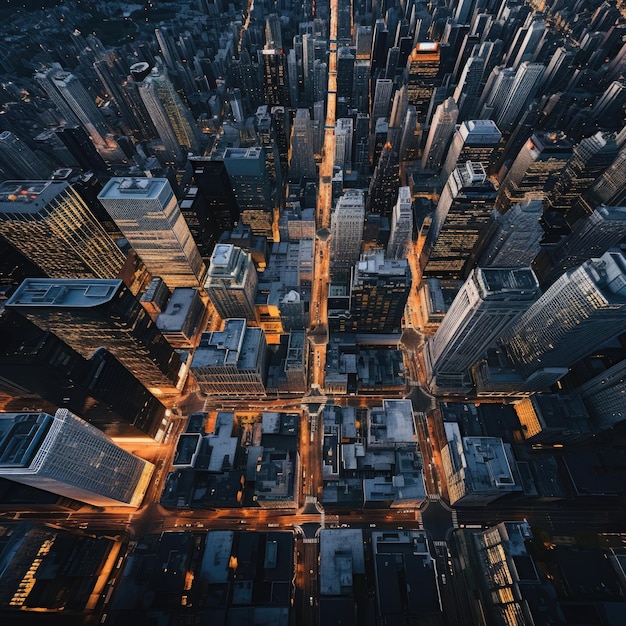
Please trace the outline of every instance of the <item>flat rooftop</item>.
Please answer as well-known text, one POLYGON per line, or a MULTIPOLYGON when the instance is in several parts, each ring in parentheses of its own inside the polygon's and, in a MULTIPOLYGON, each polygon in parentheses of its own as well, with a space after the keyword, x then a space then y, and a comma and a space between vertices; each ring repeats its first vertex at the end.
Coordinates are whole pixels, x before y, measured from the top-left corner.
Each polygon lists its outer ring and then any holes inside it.
POLYGON ((29 278, 24 280, 14 293, 7 301, 6 306, 41 308, 49 307, 86 308, 97 306, 111 300, 122 285, 122 281, 117 279, 67 279, 45 278, 29 278))
POLYGON ((55 197, 70 185, 65 181, 59 180, 46 180, 44 181, 6 181, 0 184, 0 215, 17 215, 36 214, 46 207, 55 197))
POLYGON ((169 180, 162 178, 123 177, 121 178, 112 178, 104 187, 98 196, 99 199, 109 199, 146 198, 156 199, 159 195, 164 187, 169 184, 169 180))
POLYGON ((54 419, 51 415, 44 413, 0 413, 0 469, 6 469, 24 467, 28 467, 50 428, 54 419))

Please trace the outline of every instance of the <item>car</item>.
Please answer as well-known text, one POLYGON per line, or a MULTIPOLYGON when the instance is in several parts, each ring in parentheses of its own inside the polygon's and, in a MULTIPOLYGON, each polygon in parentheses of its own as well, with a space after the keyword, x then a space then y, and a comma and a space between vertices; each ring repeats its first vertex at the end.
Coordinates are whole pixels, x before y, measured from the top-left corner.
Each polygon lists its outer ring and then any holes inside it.
POLYGON ((313 606, 314 602, 313 596, 310 596, 309 600, 310 604, 310 606, 313 606))
POLYGON ((370 523, 369 526, 371 528, 375 528, 376 526, 376 524, 374 523, 370 523))

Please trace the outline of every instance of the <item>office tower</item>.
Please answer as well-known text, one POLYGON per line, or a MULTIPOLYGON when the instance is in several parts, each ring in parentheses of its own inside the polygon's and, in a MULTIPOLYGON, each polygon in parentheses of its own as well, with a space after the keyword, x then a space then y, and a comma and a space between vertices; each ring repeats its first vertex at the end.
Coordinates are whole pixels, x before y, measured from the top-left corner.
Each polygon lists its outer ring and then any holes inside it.
POLYGON ((360 181, 366 182, 369 178, 370 167, 369 150, 369 116, 358 112, 354 126, 354 141, 353 164, 353 169, 358 175, 360 181))
POLYGON ((431 388, 461 388, 468 384, 467 370, 528 308, 538 298, 540 291, 536 277, 530 268, 474 268, 451 305, 435 335, 428 340, 424 351, 431 388))
POLYGON ((359 113, 366 114, 369 112, 369 90, 370 68, 370 62, 366 60, 357 59, 354 64, 353 73, 352 99, 351 104, 359 113))
POLYGON ((571 77, 571 63, 573 62, 575 54, 564 46, 560 46, 553 53, 540 82, 539 91, 542 93, 548 89, 554 94, 565 86, 566 80, 571 77))
POLYGON ((44 413, 0 413, 0 477, 41 489, 96 506, 124 506, 137 507, 141 504, 155 466, 125 451, 97 429, 64 409, 58 409, 54 416, 44 413))
POLYGON ((480 266, 503 267, 525 267, 530 266, 533 260, 540 251, 540 241, 543 235, 540 219, 543 213, 543 204, 537 200, 529 200, 522 203, 514 205, 503 215, 494 210, 494 222, 490 229, 493 233, 485 250, 480 258, 480 266))
POLYGON ((223 232, 232 229, 239 220, 239 211, 236 199, 224 161, 208 157, 191 157, 189 161, 192 167, 193 180, 197 188, 197 193, 191 202, 191 206, 187 206, 187 198, 180 203, 181 211, 202 257, 207 264, 214 246, 223 232))
POLYGON ((432 94, 441 81, 438 77, 440 68, 440 48, 437 42, 421 42, 416 44, 407 61, 407 92, 409 105, 414 105, 418 123, 426 123, 426 115, 432 94))
POLYGON ((369 191, 367 199, 367 214, 374 214, 390 217, 400 185, 398 153, 388 141, 384 146, 370 182, 369 191))
POLYGON ((292 106, 297 108, 299 105, 299 86, 301 82, 299 78, 298 63, 296 56, 296 51, 292 48, 288 53, 287 58, 288 78, 288 82, 290 93, 290 101, 292 106))
POLYGON ((356 50, 356 59, 365 59, 369 60, 372 46, 372 27, 370 26, 360 24, 356 26, 355 40, 356 50))
POLYGON ((405 120, 408 107, 408 99, 406 87, 404 84, 394 93, 393 102, 389 119, 389 127, 395 129, 401 129, 404 121, 405 120))
POLYGON ((370 152, 373 164, 378 164, 384 147, 388 143, 393 146, 394 144, 390 136, 395 134, 395 129, 389 130, 389 122, 384 118, 379 118, 374 124, 372 134, 370 138, 370 152))
POLYGON ((25 279, 7 302, 7 308, 15 310, 43 330, 52 332, 86 359, 90 359, 95 351, 104 346, 144 385, 154 393, 178 393, 180 357, 174 352, 138 301, 120 280, 88 279, 42 279, 25 279))
MULTIPOLYGON (((200 152, 200 134, 187 108, 182 102, 167 74, 165 67, 156 66, 139 82, 139 92, 146 109, 166 150, 168 159, 181 163, 187 155, 187 149, 196 153, 200 152)), ((147 64, 141 63, 131 66, 131 74, 134 68, 137 77, 137 70, 146 69, 147 64)))
POLYGON ((449 176, 459 163, 463 163, 469 160, 481 163, 488 173, 497 159, 502 146, 501 141, 502 135, 497 126, 492 120, 470 120, 462 123, 454 133, 440 177, 444 185, 449 176))
POLYGON ((456 6, 456 10, 454 14, 454 19, 457 24, 469 24, 471 20, 476 0, 460 0, 456 6))
POLYGON ((615 159, 605 171, 582 196, 578 201, 576 207, 577 213, 591 213, 597 205, 602 204, 617 206, 626 202, 626 146, 622 145, 619 153, 615 159))
POLYGON ((536 258, 537 266, 542 270, 536 269, 542 286, 553 282, 564 272, 582 263, 588 259, 600 257, 614 246, 618 246, 626 233, 626 207, 614 207, 601 205, 595 209, 593 213, 580 221, 575 231, 557 247, 548 254, 549 262, 542 255, 536 258))
POLYGON ((352 155, 353 133, 353 120, 350 118, 339 118, 336 123, 335 130, 335 153, 334 164, 339 167, 345 170, 352 170, 352 155))
POLYGON ((529 377, 539 370, 552 367, 566 368, 626 329, 626 260, 621 252, 609 251, 598 258, 590 259, 577 268, 566 271, 520 318, 501 338, 502 345, 509 357, 523 375, 529 377))
POLYGON ((492 70, 487 79, 477 106, 477 115, 481 118, 494 118, 496 113, 501 110, 504 103, 510 94, 515 77, 515 70, 501 66, 496 66, 492 70))
POLYGON ((46 181, 6 181, 0 185, 0 234, 47 275, 52 277, 97 278, 114 278, 119 276, 124 262, 124 256, 110 238, 74 188, 65 181, 50 180, 46 181))
POLYGON ((95 102, 74 74, 63 71, 60 65, 55 64, 52 68, 36 73, 35 78, 45 91, 61 113, 66 123, 70 125, 80 124, 88 134, 95 145, 104 149, 107 145, 106 136, 108 132, 103 118, 95 102))
POLYGON ((198 384, 201 393, 216 395, 226 395, 252 397, 266 396, 265 385, 267 373, 268 350, 263 328, 248 327, 245 319, 227 319, 223 330, 203 334, 200 344, 195 350, 191 366, 191 370, 198 384))
POLYGON ((289 178, 292 180, 297 180, 302 177, 309 178, 315 178, 317 172, 314 157, 314 145, 313 126, 308 109, 297 109, 293 122, 291 138, 291 156, 289 164, 289 178))
POLYGON ((546 32, 546 24, 544 19, 537 19, 532 22, 528 28, 517 53, 511 64, 512 69, 517 69, 523 62, 532 62, 535 58, 540 43, 546 32))
POLYGON ((453 98, 457 105, 459 110, 459 118, 461 121, 473 117, 477 111, 480 91, 480 84, 485 64, 483 59, 478 56, 473 56, 468 58, 467 62, 462 72, 453 95, 453 98))
POLYGON ((380 71, 384 71, 387 51, 390 46, 388 40, 390 39, 388 30, 384 18, 380 18, 375 20, 373 31, 371 51, 370 59, 371 63, 372 75, 375 76, 380 71))
POLYGON ((111 178, 97 197, 120 229, 153 277, 161 277, 169 288, 201 286, 206 268, 182 214, 173 191, 167 179, 153 178, 111 178))
POLYGON ((281 50, 283 47, 281 26, 279 14, 273 13, 266 17, 265 26, 265 36, 266 40, 265 42, 268 48, 281 50))
POLYGON ((577 201, 591 186, 598 177, 605 171, 618 155, 618 150, 614 135, 599 132, 594 135, 583 139, 573 147, 572 156, 565 166, 551 191, 546 196, 546 209, 555 210, 563 214, 568 222, 572 227, 588 214, 584 206, 580 206, 577 201))
POLYGON ((600 428, 610 428, 617 423, 626 419, 626 406, 624 402, 624 396, 626 392, 626 359, 622 359, 604 371, 598 374, 583 384, 575 390, 576 395, 583 399, 584 403, 600 428))
POLYGON ((265 154, 262 147, 253 147, 249 148, 228 148, 220 155, 224 163, 239 207, 241 220, 246 224, 250 225, 254 234, 261 235, 273 239, 273 218, 274 200, 272 196, 272 189, 268 173, 265 166, 265 154))
POLYGON ((411 272, 407 259, 393 260, 385 259, 383 250, 377 250, 363 255, 354 267, 351 285, 350 319, 346 321, 346 332, 392 333, 399 332, 405 307, 411 287, 411 272))
POLYGON ((72 126, 67 125, 56 128, 54 132, 67 149, 83 171, 93 171, 97 173, 109 172, 109 167, 97 150, 87 134, 80 125, 72 126))
POLYGON ((281 106, 288 107, 291 105, 288 78, 287 56, 282 50, 273 48, 267 48, 259 51, 260 63, 263 69, 263 88, 265 96, 265 103, 271 106, 281 106))
POLYGON ((283 172, 287 172, 291 130, 290 129, 290 115, 289 110, 284 107, 271 107, 270 112, 274 126, 276 137, 276 144, 278 151, 281 169, 283 172))
POLYGON ((613 81, 593 105, 590 111, 591 118, 598 120, 602 119, 603 125, 613 122, 613 117, 616 116, 616 124, 623 125, 623 112, 626 101, 626 85, 619 81, 613 81))
POLYGON ((566 164, 572 155, 572 147, 571 142, 561 135, 554 133, 536 132, 523 146, 511 166, 499 189, 496 207, 502 213, 514 204, 527 200, 543 200, 556 182, 566 164))
POLYGON ((489 226, 497 192, 492 182, 487 179, 482 164, 467 161, 464 166, 454 170, 442 192, 430 227, 422 254, 423 277, 431 278, 464 279, 475 264, 484 243, 483 236, 489 226))
POLYGON ((255 304, 258 277, 250 254, 235 245, 218 243, 212 254, 204 287, 215 308, 222 319, 237 318, 244 318, 252 322, 256 322, 255 304))
POLYGON ((459 110, 454 99, 451 96, 436 108, 426 141, 421 161, 422 169, 435 169, 439 168, 447 152, 450 142, 455 131, 459 110))
POLYGON ((282 181, 283 175, 278 147, 278 142, 274 120, 271 115, 267 106, 264 105, 257 108, 255 115, 255 124, 257 132, 264 150, 266 167, 270 180, 273 185, 280 185, 282 181))
POLYGON ((58 407, 65 407, 110 436, 125 437, 151 437, 161 442, 169 422, 169 412, 114 356, 103 348, 97 349, 89 359, 84 358, 54 334, 41 330, 25 318, 13 311, 7 310, 0 317, 0 390, 6 389, 13 398, 12 406, 22 406, 33 403, 33 394, 58 407))
POLYGON ((422 138, 422 126, 417 122, 416 111, 414 105, 408 105, 402 128, 399 150, 400 159, 403 162, 416 160, 419 157, 422 138))
POLYGON ((16 178, 26 180, 47 177, 51 172, 50 167, 36 154, 16 135, 10 131, 6 130, 0 133, 0 165, 6 171, 16 178))
POLYGON ((373 100, 371 110, 371 119, 373 124, 380 118, 388 119, 389 115, 389 110, 393 89, 393 80, 384 78, 380 78, 375 81, 375 88, 373 96, 373 100))
POLYGON ((338 47, 336 63, 337 71, 337 78, 336 76, 338 116, 345 116, 352 105, 355 57, 355 47, 338 47), (339 109, 343 107, 341 111, 339 109))
POLYGON ((365 217, 365 202, 363 190, 359 189, 349 189, 339 198, 331 215, 331 252, 331 267, 333 271, 345 271, 349 269, 358 261, 363 235, 363 229, 365 217))
POLYGON ((409 187, 404 186, 399 188, 397 201, 393 208, 391 222, 391 231, 387 249, 386 257, 390 259, 399 259, 406 258, 413 235, 413 222, 412 201, 409 187))
POLYGON ((494 109, 493 116, 496 123, 501 130, 505 132, 511 132, 524 111, 525 111, 536 92, 542 75, 545 69, 542 64, 525 62, 519 66, 507 96, 504 100, 501 107, 494 109))

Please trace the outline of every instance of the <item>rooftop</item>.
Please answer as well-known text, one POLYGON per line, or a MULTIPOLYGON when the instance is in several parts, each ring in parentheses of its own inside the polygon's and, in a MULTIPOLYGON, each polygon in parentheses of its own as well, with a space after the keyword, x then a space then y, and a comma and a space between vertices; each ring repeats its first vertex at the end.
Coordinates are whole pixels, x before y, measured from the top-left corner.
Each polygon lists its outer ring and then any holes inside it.
POLYGON ((104 187, 98 196, 99 199, 123 199, 139 197, 156 199, 162 191, 164 186, 169 185, 168 179, 161 178, 123 177, 125 178, 112 178, 104 187))
POLYGON ((118 291, 122 284, 122 280, 98 279, 67 279, 45 278, 29 278, 24 280, 7 302, 7 306, 24 307, 49 307, 86 308, 98 306, 111 300, 118 291))
POLYGON ((69 186, 68 182, 60 180, 49 180, 45 181, 6 181, 0 184, 0 214, 36 214, 48 205, 55 197, 69 186))

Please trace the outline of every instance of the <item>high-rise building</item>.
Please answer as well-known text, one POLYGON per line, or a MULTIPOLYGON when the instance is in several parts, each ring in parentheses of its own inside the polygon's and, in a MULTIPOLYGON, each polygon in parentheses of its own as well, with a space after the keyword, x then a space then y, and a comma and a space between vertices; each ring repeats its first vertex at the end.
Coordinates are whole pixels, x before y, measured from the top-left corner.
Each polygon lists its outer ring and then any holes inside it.
POLYGON ((47 177, 51 172, 51 168, 36 154, 30 148, 27 144, 11 131, 5 130, 0 133, 0 165, 7 171, 17 178, 26 180, 36 178, 47 177))
POLYGON ((584 205, 578 201, 600 175, 608 168, 618 155, 618 150, 614 135, 599 132, 592 136, 583 139, 573 147, 573 153, 546 199, 546 209, 556 210, 565 215, 567 221, 572 227, 588 214, 584 205))
POLYGON ((73 158, 83 171, 92 171, 98 173, 108 172, 109 167, 97 150, 84 129, 78 125, 73 126, 67 125, 55 128, 55 134, 70 153, 73 158))
POLYGON ((161 277, 169 288, 201 286, 206 269, 199 252, 183 216, 173 191, 167 179, 153 178, 111 178, 97 197, 116 223, 153 277, 161 277))
POLYGON ((154 465, 122 449, 100 431, 64 409, 58 409, 54 416, 44 413, 0 413, 0 477, 41 489, 96 506, 120 506, 139 507, 148 488, 154 465))
POLYGON ((249 148, 226 148, 222 154, 217 156, 224 162, 240 211, 240 218, 242 222, 249 225, 255 235, 262 235, 273 240, 273 218, 274 200, 272 196, 272 188, 265 162, 265 152, 262 147, 251 147, 249 148))
POLYGON ((545 68, 543 64, 524 62, 519 67, 516 72, 513 82, 508 93, 501 106, 494 110, 493 116, 499 128, 505 132, 511 132, 524 111, 525 111, 533 98, 537 90, 545 68))
POLYGON ((335 272, 339 270, 346 271, 358 261, 363 235, 363 230, 365 215, 365 202, 363 190, 357 189, 349 189, 339 198, 331 215, 331 267, 335 272))
POLYGON ((230 318, 244 318, 249 321, 256 322, 255 304, 258 276, 250 255, 235 245, 219 243, 214 249, 210 262, 205 285, 205 290, 223 321, 230 318))
POLYGON ((494 222, 491 227, 492 233, 489 242, 480 259, 480 266, 503 267, 529 267, 540 250, 540 243, 543 233, 540 221, 543 213, 543 206, 541 202, 536 200, 530 200, 513 206, 503 215, 494 210, 494 222))
POLYGON ((441 82, 438 78, 440 67, 440 48, 438 42, 421 42, 416 44, 407 61, 407 84, 408 104, 415 106, 417 121, 421 124, 426 123, 426 115, 433 92, 441 82))
POLYGON ((462 123, 454 133, 440 176, 442 183, 445 183, 452 172, 458 165, 467 161, 480 162, 487 173, 491 170, 499 155, 502 145, 502 134, 493 120, 469 120, 462 123))
POLYGON ((504 212, 514 204, 529 200, 543 200, 547 194, 552 188, 572 155, 572 143, 563 136, 556 133, 535 132, 524 145, 513 162, 500 187, 496 203, 496 207, 500 212, 504 212))
POLYGON ((334 165, 340 167, 345 170, 352 170, 352 157, 353 131, 353 120, 350 118, 339 118, 336 123, 335 130, 335 154, 334 165))
POLYGON ((479 56, 473 56, 468 58, 467 62, 462 72, 453 95, 453 98, 458 107, 459 113, 459 119, 462 121, 466 119, 471 118, 477 113, 481 82, 485 64, 484 59, 479 56))
POLYGON ((611 248, 618 245, 626 235, 626 207, 614 207, 601 205, 595 209, 593 213, 580 222, 574 232, 553 249, 544 251, 536 259, 537 271, 542 287, 551 284, 564 272, 583 263, 588 259, 600 257, 611 248), (544 258, 544 254, 549 257, 549 262, 544 258))
POLYGON ((0 390, 6 390, 13 398, 12 407, 32 403, 34 395, 56 406, 66 408, 112 437, 151 437, 161 442, 169 424, 169 411, 113 355, 103 348, 96 350, 90 359, 86 359, 52 333, 41 330, 16 312, 7 310, 0 317, 0 390))
POLYGON ((482 164, 467 161, 464 166, 454 170, 442 192, 430 227, 421 257, 424 277, 431 278, 462 279, 466 277, 482 251, 483 237, 489 226, 497 192, 492 182, 487 178, 482 164))
POLYGON ((380 118, 388 119, 390 104, 392 99, 393 85, 393 80, 386 78, 380 78, 375 81, 375 88, 374 90, 370 116, 373 124, 380 118))
POLYGON ((6 181, 0 185, 0 233, 16 248, 50 277, 65 278, 118 278, 124 263, 124 256, 72 186, 65 181, 49 180, 45 181, 6 181))
POLYGON ((351 288, 350 319, 346 321, 346 331, 352 332, 387 333, 400 332, 401 322, 411 286, 411 271, 407 259, 393 260, 385 259, 383 250, 375 250, 370 253, 364 254, 354 267, 351 288))
MULTIPOLYGON (((168 154, 167 160, 181 162, 187 157, 187 149, 199 154, 200 149, 200 135, 189 110, 182 102, 164 67, 156 66, 150 72, 139 84, 139 92, 147 111, 168 154)), ((131 72, 138 65, 143 67, 148 65, 144 63, 140 63, 131 67, 131 72)))
POLYGON ((446 154, 451 140, 456 128, 456 122, 459 114, 459 110, 454 100, 451 96, 436 108, 426 141, 422 157, 421 164, 423 169, 435 169, 439 168, 446 154))
POLYGON ((383 147, 380 157, 371 178, 367 200, 367 214, 375 214, 387 217, 391 215, 400 184, 398 153, 389 141, 383 147))
POLYGON ((537 280, 530 268, 474 268, 455 298, 435 335, 428 340, 424 352, 431 389, 464 388, 469 384, 468 369, 519 317, 537 298, 540 292, 537 280))
POLYGON ((369 91, 370 69, 370 61, 357 58, 354 64, 353 71, 352 100, 351 101, 352 107, 356 108, 359 113, 368 114, 369 110, 369 91))
POLYGON ((263 69, 263 88, 265 96, 265 102, 270 106, 290 106, 290 93, 288 80, 288 70, 287 57, 283 50, 274 48, 267 48, 259 51, 260 64, 263 69))
POLYGON ((546 23, 544 19, 535 19, 529 26, 527 30, 515 57, 512 61, 511 65, 514 69, 518 69, 522 63, 534 61, 540 43, 546 32, 546 23))
POLYGON ((409 186, 399 187, 398 194, 398 198, 392 212, 390 237, 387 247, 386 257, 390 259, 399 259, 406 258, 413 235, 413 223, 412 200, 409 186))
POLYGON ((610 428, 617 423, 626 419, 626 406, 624 402, 624 396, 626 392, 626 359, 623 359, 592 378, 576 389, 576 394, 582 398, 590 413, 601 428, 610 428))
POLYGON ((314 136, 312 123, 308 109, 297 109, 294 119, 291 137, 291 156, 289 164, 289 178, 293 180, 297 180, 302 177, 311 178, 315 178, 317 172, 314 157, 314 136))
POLYGON ((103 147, 107 145, 106 137, 108 131, 103 118, 94 100, 74 74, 62 70, 60 66, 56 66, 50 69, 36 74, 35 78, 44 89, 54 103, 64 116, 68 124, 80 124, 88 134, 96 146, 103 147))
POLYGON ((193 181, 197 187, 195 196, 191 198, 185 198, 180 204, 181 211, 205 263, 207 263, 215 245, 223 232, 232 229, 239 220, 239 208, 226 167, 223 161, 210 157, 191 157, 189 161, 192 167, 193 181))
POLYGON ((617 206, 626 203, 626 145, 622 145, 619 153, 613 162, 583 195, 577 203, 577 212, 591 213, 597 205, 602 204, 617 206))
POLYGON ((18 312, 44 331, 52 332, 85 358, 90 359, 97 350, 104 346, 147 388, 158 395, 165 393, 175 393, 179 392, 181 362, 178 354, 172 349, 133 294, 124 286, 121 280, 73 279, 41 279, 25 279, 7 302, 6 307, 18 312))
POLYGON ((598 258, 590 259, 577 268, 566 271, 520 318, 502 337, 501 344, 514 364, 526 378, 539 370, 552 367, 566 368, 605 342, 626 330, 626 260, 621 252, 610 251, 598 258))
POLYGON ((267 375, 268 350, 263 328, 247 326, 246 319, 227 319, 223 330, 203 334, 200 344, 195 350, 191 366, 191 370, 197 382, 201 392, 208 394, 257 397, 266 395, 265 386, 267 375))

